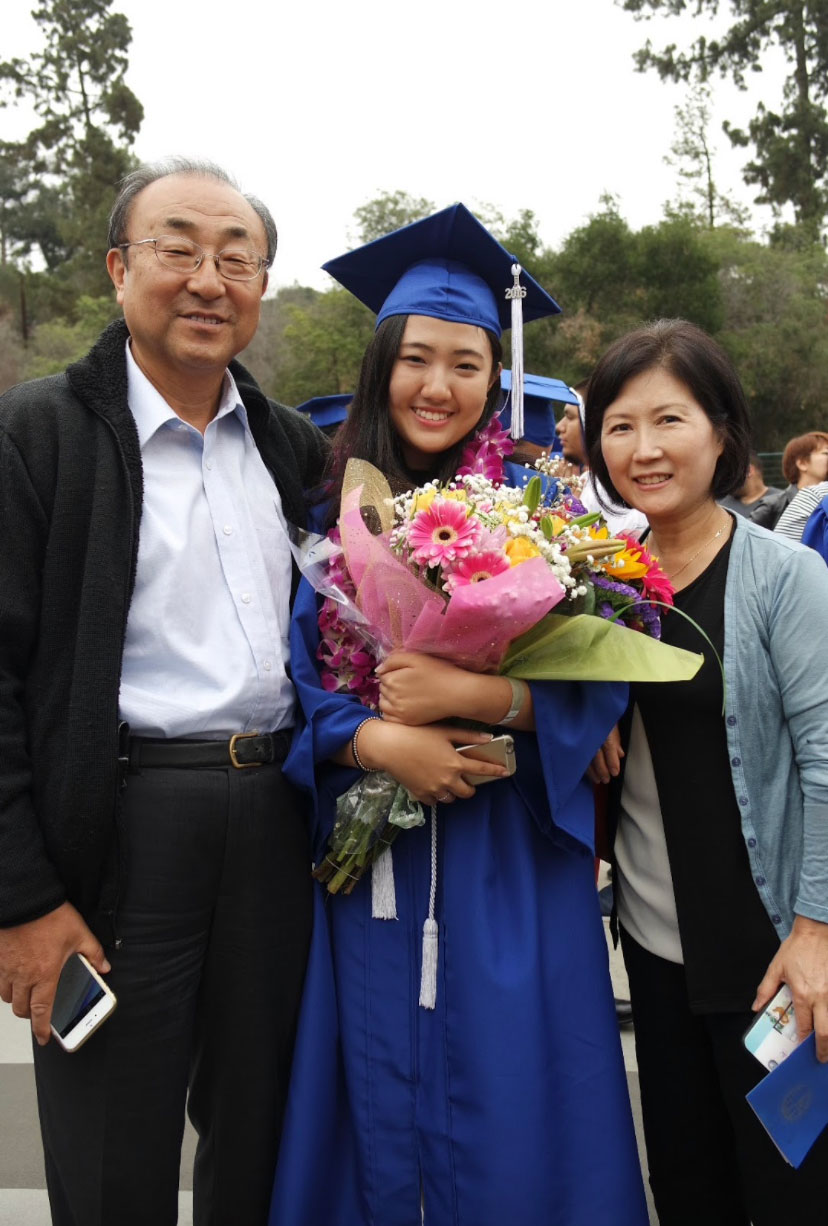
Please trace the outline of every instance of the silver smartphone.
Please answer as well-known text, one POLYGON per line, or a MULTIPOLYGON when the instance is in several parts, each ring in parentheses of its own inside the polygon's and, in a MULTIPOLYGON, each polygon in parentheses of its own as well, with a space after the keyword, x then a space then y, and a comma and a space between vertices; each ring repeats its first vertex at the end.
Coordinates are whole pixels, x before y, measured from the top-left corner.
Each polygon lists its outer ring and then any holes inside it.
MULTIPOLYGON (((508 775, 514 775, 516 768, 516 762, 513 736, 507 734, 502 734, 493 738, 490 742, 457 747, 457 751, 464 756, 474 760, 489 762, 506 767, 508 775)), ((472 786, 477 786, 495 781, 499 777, 483 775, 464 774, 463 779, 472 786)))
POLYGON ((52 1012, 51 1030, 61 1047, 70 1052, 77 1051, 116 1008, 116 997, 98 973, 82 954, 72 954, 65 964, 59 979, 52 1012))

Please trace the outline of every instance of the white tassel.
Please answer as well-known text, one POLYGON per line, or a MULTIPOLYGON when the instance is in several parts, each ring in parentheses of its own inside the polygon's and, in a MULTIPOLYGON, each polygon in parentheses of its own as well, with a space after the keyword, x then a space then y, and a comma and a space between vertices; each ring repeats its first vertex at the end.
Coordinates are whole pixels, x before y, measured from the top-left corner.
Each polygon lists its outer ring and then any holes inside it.
POLYGON ((524 432, 524 368, 523 345, 523 314, 522 303, 527 291, 520 283, 521 266, 515 262, 511 269, 515 284, 506 291, 507 298, 511 300, 511 350, 512 356, 511 419, 510 434, 513 440, 522 439, 524 432))
POLYGON ((436 1004, 438 953, 438 923, 430 917, 424 921, 423 938, 422 965, 419 1004, 423 1008, 434 1009, 436 1004))
POLYGON ((372 918, 386 920, 397 920, 395 884, 393 868, 392 849, 388 845, 372 864, 372 918))
POLYGON ((436 897, 437 859, 437 805, 431 805, 431 874, 428 918, 424 921, 421 978, 419 1005, 424 1008, 434 1009, 436 1004, 438 955, 438 925, 434 916, 436 897))

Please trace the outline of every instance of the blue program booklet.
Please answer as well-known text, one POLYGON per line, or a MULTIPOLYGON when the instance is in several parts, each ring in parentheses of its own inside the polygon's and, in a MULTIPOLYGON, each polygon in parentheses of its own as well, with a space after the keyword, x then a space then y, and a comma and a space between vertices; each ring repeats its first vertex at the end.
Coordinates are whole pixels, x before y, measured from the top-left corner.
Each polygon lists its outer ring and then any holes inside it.
POLYGON ((828 1064, 822 1064, 816 1059, 814 1033, 801 1043, 747 1095, 747 1100, 786 1161, 795 1168, 799 1167, 828 1122, 828 1064))

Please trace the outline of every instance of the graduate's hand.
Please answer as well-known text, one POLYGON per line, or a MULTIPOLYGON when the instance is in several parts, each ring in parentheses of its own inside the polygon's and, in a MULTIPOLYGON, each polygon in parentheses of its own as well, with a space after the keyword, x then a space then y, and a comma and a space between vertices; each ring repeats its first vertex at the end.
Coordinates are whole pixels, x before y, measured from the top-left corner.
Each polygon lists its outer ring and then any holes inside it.
POLYGON ((31 1019, 32 1030, 38 1043, 42 1046, 49 1041, 52 1009, 58 978, 67 958, 74 953, 82 953, 99 972, 106 973, 111 969, 101 945, 75 908, 66 902, 38 919, 17 926, 0 929, 0 999, 12 1005, 13 1012, 19 1017, 31 1019))
POLYGON ((792 994, 798 1034, 804 1039, 812 1029, 816 1032, 816 1055, 822 1063, 828 1062, 828 924, 797 915, 791 933, 781 945, 758 988, 752 1008, 755 1012, 764 1007, 784 982, 789 986, 792 994))
MULTIPOLYGON (((398 651, 391 654, 375 671, 380 683, 380 710, 386 720, 416 726, 452 719, 467 719, 495 725, 509 712, 512 702, 512 688, 506 677, 469 671, 442 659, 413 652, 398 651)), ((518 717, 512 722, 514 730, 534 729, 534 714, 530 687, 524 685, 524 698, 518 717)))
POLYGON ((412 725, 430 724, 461 715, 457 705, 462 703, 461 693, 470 674, 447 661, 434 657, 413 652, 395 651, 375 670, 380 682, 380 709, 385 720, 412 725))
POLYGON ((617 724, 610 733, 603 745, 596 753, 587 771, 588 778, 595 784, 604 784, 609 783, 611 777, 617 777, 621 768, 621 759, 625 756, 617 724))
POLYGON ((360 729, 358 746, 360 759, 367 767, 386 771, 401 784, 422 804, 447 803, 456 798, 467 798, 475 795, 475 788, 464 781, 463 774, 483 774, 498 778, 507 775, 505 767, 489 763, 469 760, 456 752, 455 746, 465 744, 483 744, 492 739, 489 734, 435 724, 425 727, 412 727, 384 720, 368 720, 360 729))

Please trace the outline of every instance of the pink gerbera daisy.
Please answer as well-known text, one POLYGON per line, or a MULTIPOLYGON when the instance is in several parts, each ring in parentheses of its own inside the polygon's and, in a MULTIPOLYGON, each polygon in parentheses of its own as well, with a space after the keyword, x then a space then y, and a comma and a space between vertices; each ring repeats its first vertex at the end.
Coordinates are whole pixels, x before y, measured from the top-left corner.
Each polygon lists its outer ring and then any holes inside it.
POLYGON ((435 498, 428 508, 419 512, 414 516, 408 534, 409 543, 412 547, 412 557, 417 563, 429 566, 439 566, 463 556, 474 546, 479 531, 477 522, 469 517, 466 507, 461 503, 447 499, 435 498))
POLYGON ((493 550, 475 551, 475 552, 457 561, 445 576, 445 588, 451 593, 455 588, 484 581, 510 569, 509 560, 502 551, 493 550))

